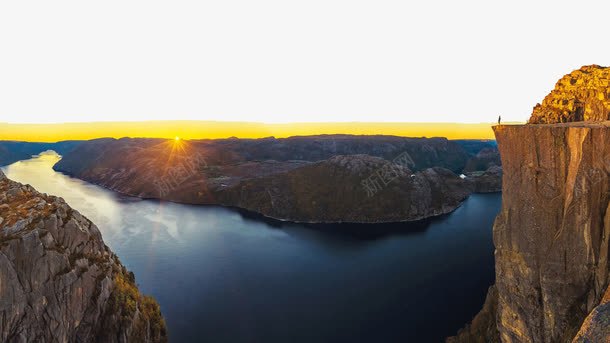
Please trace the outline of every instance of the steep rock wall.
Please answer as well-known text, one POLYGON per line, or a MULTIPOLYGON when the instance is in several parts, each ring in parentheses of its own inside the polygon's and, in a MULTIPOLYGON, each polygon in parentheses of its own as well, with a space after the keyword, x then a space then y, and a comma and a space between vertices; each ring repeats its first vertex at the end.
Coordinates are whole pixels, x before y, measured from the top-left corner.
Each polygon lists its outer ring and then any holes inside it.
POLYGON ((136 287, 134 277, 104 243, 99 230, 94 224, 67 205, 63 199, 39 193, 30 186, 11 181, 0 171, 0 342, 158 342, 167 342, 165 327, 158 304, 152 298, 141 295, 136 287))
POLYGON ((448 338, 447 342, 455 343, 478 342, 530 342, 535 343, 558 342, 610 342, 610 309, 608 288, 610 221, 610 123, 579 122, 567 124, 500 126, 494 128, 500 150, 504 170, 503 183, 503 204, 493 228, 496 266, 496 283, 489 293, 483 310, 457 336, 448 338))
POLYGON ((608 243, 610 228, 604 220, 609 210, 610 130, 604 124, 574 123, 568 125, 545 125, 501 126, 493 128, 498 141, 504 169, 503 192, 503 207, 494 224, 494 241, 496 248, 496 284, 498 295, 497 327, 502 342, 565 342, 574 337, 585 317, 599 302, 608 282, 608 243))

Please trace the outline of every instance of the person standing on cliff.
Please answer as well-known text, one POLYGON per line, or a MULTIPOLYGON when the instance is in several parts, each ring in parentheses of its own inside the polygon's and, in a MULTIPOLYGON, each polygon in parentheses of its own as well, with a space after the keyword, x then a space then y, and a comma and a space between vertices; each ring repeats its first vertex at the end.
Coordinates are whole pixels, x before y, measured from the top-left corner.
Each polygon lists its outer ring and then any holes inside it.
POLYGON ((501 125, 501 114, 498 118, 498 125, 501 125))

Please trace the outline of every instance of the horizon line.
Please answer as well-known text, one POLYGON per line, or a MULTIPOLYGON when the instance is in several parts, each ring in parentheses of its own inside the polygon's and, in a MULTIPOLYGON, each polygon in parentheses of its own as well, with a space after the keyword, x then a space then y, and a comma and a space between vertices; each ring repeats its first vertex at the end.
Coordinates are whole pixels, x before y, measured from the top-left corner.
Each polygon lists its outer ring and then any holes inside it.
MULTIPOLYGON (((179 137, 187 140, 202 139, 220 139, 234 137, 249 139, 270 137, 283 138, 294 136, 310 136, 326 134, 377 135, 389 135, 405 137, 445 137, 449 139, 495 139, 492 127, 495 123, 412 122, 315 122, 271 123, 227 121, 187 120, 151 120, 145 121, 72 122, 66 123, 0 123, 0 140, 39 142, 55 142, 69 140, 87 140, 106 137, 111 138, 133 137, 140 138, 172 138, 179 137)), ((503 124, 518 124, 521 122, 506 122, 503 124)))
MULTIPOLYGON (((468 122, 446 121, 299 121, 277 122, 253 121, 221 120, 195 119, 155 119, 151 120, 120 120, 102 121, 104 120, 84 121, 54 122, 10 122, 0 121, 0 124, 11 125, 58 125, 81 124, 98 124, 121 123, 146 123, 169 122, 203 122, 236 124, 240 123, 270 125, 283 125, 306 124, 443 124, 468 125, 495 124, 497 121, 481 122, 468 122)), ((503 123, 518 124, 523 124, 528 121, 520 121, 510 120, 503 123)))

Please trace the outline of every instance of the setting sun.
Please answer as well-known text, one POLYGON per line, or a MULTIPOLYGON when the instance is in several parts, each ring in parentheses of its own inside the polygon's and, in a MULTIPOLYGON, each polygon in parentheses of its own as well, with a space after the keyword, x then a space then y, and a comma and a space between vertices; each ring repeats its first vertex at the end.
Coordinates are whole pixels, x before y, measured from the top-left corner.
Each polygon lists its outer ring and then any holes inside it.
POLYGON ((174 140, 175 138, 175 141, 179 141, 180 139, 180 137, 179 136, 175 136, 174 140))

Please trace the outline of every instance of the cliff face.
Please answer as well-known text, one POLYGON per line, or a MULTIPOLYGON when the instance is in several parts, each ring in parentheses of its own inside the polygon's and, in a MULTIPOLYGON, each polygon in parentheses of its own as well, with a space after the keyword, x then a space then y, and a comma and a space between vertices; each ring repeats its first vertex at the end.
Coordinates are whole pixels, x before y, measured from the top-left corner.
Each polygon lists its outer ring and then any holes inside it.
POLYGON ((496 284, 489 293, 485 306, 469 326, 459 332, 457 336, 449 338, 448 342, 472 342, 473 336, 482 342, 610 342, 610 300, 608 255, 610 247, 610 147, 609 94, 610 68, 588 66, 567 75, 558 82, 554 90, 533 110, 529 125, 494 127, 503 166, 503 205, 493 227, 496 265, 496 284))
POLYGON ((608 287, 610 222, 610 123, 581 123, 568 124, 500 126, 494 128, 499 145, 504 170, 503 183, 503 205, 493 227, 496 265, 496 284, 488 296, 484 308, 472 323, 447 342, 570 342, 578 334, 574 342, 606 342, 609 338, 610 309, 607 296, 602 298, 608 287))
POLYGON ((533 124, 574 122, 579 121, 599 121, 610 120, 610 68, 593 65, 591 66, 585 66, 565 76, 559 80, 551 93, 545 97, 542 103, 535 106, 534 110, 529 122, 533 124))
POLYGON ((0 170, 0 319, 0 342, 166 342, 165 326, 158 304, 151 298, 143 296, 137 290, 133 274, 127 271, 104 243, 97 227, 87 219, 71 208, 60 198, 39 193, 30 186, 17 183, 7 179, 0 170))
POLYGON ((500 126, 495 129, 504 168, 503 206, 494 226, 494 241, 496 248, 496 285, 498 292, 497 325, 502 342, 565 342, 574 337, 584 319, 599 302, 608 284, 608 253, 610 233, 609 175, 610 171, 610 128, 604 124, 574 123, 569 125, 546 125, 500 126))

